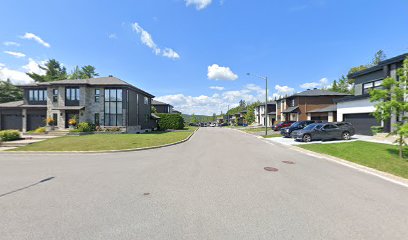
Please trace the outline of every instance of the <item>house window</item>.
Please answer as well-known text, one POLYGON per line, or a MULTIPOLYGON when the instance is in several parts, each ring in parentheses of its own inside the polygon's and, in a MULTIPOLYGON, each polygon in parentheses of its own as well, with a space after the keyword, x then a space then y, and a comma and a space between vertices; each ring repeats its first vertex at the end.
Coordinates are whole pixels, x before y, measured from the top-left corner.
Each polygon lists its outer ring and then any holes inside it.
POLYGON ((47 99, 47 90, 43 89, 33 89, 29 90, 29 101, 35 101, 33 102, 42 101, 46 101, 47 99))
POLYGON ((54 103, 58 102, 58 89, 53 89, 53 101, 54 103))
POLYGON ((78 87, 73 88, 69 87, 70 88, 66 88, 66 100, 71 101, 79 101, 80 99, 80 91, 78 87))
POLYGON ((149 101, 148 97, 144 97, 144 104, 146 104, 147 105, 149 101))
POLYGON ((100 96, 100 89, 95 89, 95 102, 99 102, 100 96))
POLYGON ((363 94, 368 94, 370 90, 375 89, 380 89, 382 88, 382 84, 383 80, 381 79, 379 80, 378 80, 366 83, 363 84, 363 94))
POLYGON ((100 124, 100 119, 99 121, 100 117, 99 113, 95 113, 94 116, 94 124, 97 126, 101 125, 100 124))
POLYGON ((104 114, 104 125, 107 126, 122 126, 123 124, 123 115, 122 94, 122 89, 105 89, 104 114))

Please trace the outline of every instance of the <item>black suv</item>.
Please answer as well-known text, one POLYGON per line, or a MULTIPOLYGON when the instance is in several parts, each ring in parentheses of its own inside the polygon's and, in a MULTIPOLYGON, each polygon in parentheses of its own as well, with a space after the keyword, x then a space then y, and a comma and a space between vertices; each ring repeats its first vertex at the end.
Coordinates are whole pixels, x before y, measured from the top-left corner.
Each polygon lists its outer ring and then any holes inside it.
POLYGON ((315 123, 315 121, 307 120, 309 121, 299 121, 294 123, 290 126, 285 128, 282 128, 280 133, 281 133, 282 136, 287 137, 291 137, 291 134, 293 131, 302 129, 307 126, 313 123, 315 123))
POLYGON ((354 128, 351 123, 345 122, 340 122, 336 123, 319 123, 311 124, 307 126, 301 130, 297 130, 292 133, 292 137, 296 140, 299 140, 305 142, 309 142, 315 140, 328 140, 337 139, 350 140, 355 133, 354 128))

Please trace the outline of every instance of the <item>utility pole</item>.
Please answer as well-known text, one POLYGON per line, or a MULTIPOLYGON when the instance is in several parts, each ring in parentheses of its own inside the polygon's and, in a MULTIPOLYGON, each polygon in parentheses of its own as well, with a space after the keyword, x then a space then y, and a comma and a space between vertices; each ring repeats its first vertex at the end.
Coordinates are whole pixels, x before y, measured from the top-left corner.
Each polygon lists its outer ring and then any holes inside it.
MULTIPOLYGON (((253 75, 254 76, 261 79, 265 80, 266 87, 265 90, 265 99, 264 112, 264 116, 265 132, 265 136, 267 136, 268 120, 267 110, 268 94, 268 80, 267 76, 263 76, 253 75)), ((248 76, 252 75, 251 73, 247 73, 248 76)))
POLYGON ((229 106, 228 104, 227 117, 227 121, 228 125, 230 125, 229 118, 229 112, 228 114, 229 110, 229 106))

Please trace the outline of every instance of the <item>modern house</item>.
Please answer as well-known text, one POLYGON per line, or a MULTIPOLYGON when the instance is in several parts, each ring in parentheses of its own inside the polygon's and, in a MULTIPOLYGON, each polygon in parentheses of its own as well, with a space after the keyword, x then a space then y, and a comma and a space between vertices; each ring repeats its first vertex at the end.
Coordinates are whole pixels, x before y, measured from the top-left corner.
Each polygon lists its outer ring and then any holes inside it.
POLYGON ((54 124, 58 129, 65 129, 69 127, 68 123, 70 119, 75 118, 80 122, 90 122, 100 126, 108 128, 113 127, 120 127, 124 131, 132 133, 152 129, 156 127, 156 120, 151 114, 151 100, 154 96, 130 84, 115 77, 102 77, 97 78, 69 80, 65 80, 50 82, 44 82, 18 86, 24 90, 24 100, 20 101, 0 104, 0 125, 1 129, 17 129, 25 132, 45 125, 45 118, 53 118, 54 124))
POLYGON ((385 132, 390 132, 392 124, 397 122, 397 116, 392 116, 390 121, 378 123, 372 114, 375 110, 375 103, 370 102, 369 93, 371 89, 381 88, 381 84, 384 78, 391 77, 397 79, 397 69, 401 67, 404 60, 408 57, 408 53, 382 61, 377 65, 369 68, 349 75, 348 78, 355 79, 354 88, 354 95, 337 100, 337 120, 350 122, 354 125, 357 134, 371 135, 371 126, 382 126, 385 132))
POLYGON ((277 100, 277 119, 279 122, 286 121, 294 121, 313 120, 327 122, 332 122, 336 121, 336 105, 335 100, 342 98, 349 95, 349 94, 340 93, 326 90, 316 89, 308 90, 284 97, 277 100))
POLYGON ((151 105, 156 109, 157 113, 173 113, 173 108, 175 108, 171 105, 163 102, 158 101, 153 99, 151 105))
POLYGON ((275 122, 276 121, 276 117, 277 105, 275 101, 271 101, 267 103, 267 109, 265 112, 265 104, 263 103, 261 103, 255 107, 255 113, 254 111, 255 117, 255 122, 256 124, 264 126, 267 120, 268 126, 272 126, 275 122), (265 113, 266 111, 266 115, 265 113))

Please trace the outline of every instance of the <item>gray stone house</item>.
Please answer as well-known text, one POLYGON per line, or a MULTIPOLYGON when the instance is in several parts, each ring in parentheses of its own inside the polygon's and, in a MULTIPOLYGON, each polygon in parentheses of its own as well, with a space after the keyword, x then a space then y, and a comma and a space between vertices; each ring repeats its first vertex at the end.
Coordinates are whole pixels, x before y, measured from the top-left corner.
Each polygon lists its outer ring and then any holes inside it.
POLYGON ((24 91, 24 100, 20 101, 0 104, 0 123, 1 129, 17 129, 23 131, 33 130, 40 126, 44 126, 47 118, 52 118, 57 129, 65 129, 69 127, 68 121, 73 118, 77 118, 79 122, 90 122, 100 126, 108 128, 113 127, 119 127, 129 133, 152 129, 156 127, 156 119, 151 113, 151 101, 154 96, 130 84, 115 77, 102 77, 87 79, 65 80, 24 85, 19 85, 24 91))

